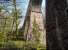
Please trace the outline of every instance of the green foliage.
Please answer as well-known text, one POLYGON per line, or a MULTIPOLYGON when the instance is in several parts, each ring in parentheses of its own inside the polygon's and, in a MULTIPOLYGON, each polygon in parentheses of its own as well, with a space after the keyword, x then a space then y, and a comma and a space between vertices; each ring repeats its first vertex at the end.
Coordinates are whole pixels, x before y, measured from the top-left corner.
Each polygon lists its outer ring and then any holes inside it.
MULTIPOLYGON (((39 37, 40 37, 39 27, 38 24, 36 23, 35 18, 33 23, 33 29, 32 28, 33 36, 34 36, 35 40, 33 43, 32 41, 7 41, 7 38, 9 38, 11 36, 9 35, 9 37, 7 37, 7 34, 8 32, 11 32, 16 30, 15 34, 17 34, 17 35, 22 35, 22 33, 18 32, 17 26, 18 27, 18 24, 19 24, 18 18, 19 19, 19 17, 21 13, 20 10, 17 9, 15 0, 13 0, 13 6, 14 8, 13 8, 11 13, 8 13, 9 15, 8 16, 3 15, 3 18, 5 18, 5 19, 0 19, 0 41, 1 43, 0 43, 0 47, 2 47, 2 46, 6 48, 24 48, 25 47, 26 50, 28 50, 29 47, 29 50, 30 50, 30 48, 44 48, 44 46, 38 42, 40 42, 39 37), (26 49, 27 48, 27 49, 26 49)), ((0 6, 0 15, 2 15, 1 12, 3 10, 3 7, 0 6)), ((4 7, 5 9, 7 9, 4 7)), ((1 18, 2 16, 0 16, 1 18)), ((7 11, 7 10, 6 10, 7 11)), ((18 36, 17 36, 18 37, 18 36)), ((38 50, 39 50, 39 49, 38 50)))
POLYGON ((4 7, 0 5, 0 13, 4 8, 4 7))
POLYGON ((5 42, 4 45, 5 48, 16 48, 15 44, 13 42, 9 41, 10 42, 5 42))
POLYGON ((37 50, 46 50, 46 48, 37 48, 37 50))
POLYGON ((5 34, 0 32, 0 42, 4 42, 6 39, 6 35, 5 34))
POLYGON ((2 18, 2 19, 0 19, 0 32, 4 32, 5 33, 11 32, 17 30, 16 33, 20 34, 18 32, 18 24, 19 24, 19 20, 18 20, 20 15, 21 15, 21 12, 20 9, 17 9, 17 7, 16 7, 16 0, 14 0, 12 1, 13 4, 11 5, 13 7, 12 10, 10 10, 11 11, 11 13, 9 13, 9 9, 7 7, 5 7, 5 5, 3 3, 2 4, 0 4, 0 18, 2 18), (1 10, 5 10, 5 12, 1 10), (8 14, 7 14, 7 11, 8 11, 8 14), (6 14, 4 15, 4 14, 6 14), (3 6, 2 6, 3 5, 3 6), (1 13, 2 12, 2 13, 1 13), (8 16, 7 16, 8 15, 8 16))

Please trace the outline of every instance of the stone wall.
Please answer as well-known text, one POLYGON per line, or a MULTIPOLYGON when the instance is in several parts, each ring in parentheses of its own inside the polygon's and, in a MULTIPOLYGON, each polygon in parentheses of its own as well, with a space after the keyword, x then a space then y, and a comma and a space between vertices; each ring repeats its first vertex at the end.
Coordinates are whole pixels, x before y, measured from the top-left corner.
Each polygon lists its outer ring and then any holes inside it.
POLYGON ((30 19, 31 17, 31 27, 33 27, 34 18, 35 18, 37 25, 38 23, 40 34, 41 32, 40 41, 42 44, 46 44, 46 40, 45 36, 46 38, 46 33, 44 27, 43 19, 42 14, 40 8, 41 7, 35 6, 37 7, 32 7, 31 15, 30 19))

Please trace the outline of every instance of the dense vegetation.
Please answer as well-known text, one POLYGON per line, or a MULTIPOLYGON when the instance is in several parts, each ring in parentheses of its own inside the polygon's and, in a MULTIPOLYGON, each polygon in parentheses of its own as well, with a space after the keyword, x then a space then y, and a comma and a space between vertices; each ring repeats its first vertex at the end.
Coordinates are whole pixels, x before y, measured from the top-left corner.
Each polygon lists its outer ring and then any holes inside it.
MULTIPOLYGON (((12 40, 12 38, 18 39, 19 34, 23 35, 22 34, 24 35, 24 33, 19 33, 18 25, 19 23, 19 17, 21 13, 20 9, 17 9, 16 0, 13 0, 11 1, 12 5, 11 6, 13 7, 10 13, 9 9, 6 7, 4 7, 6 6, 2 4, 4 3, 0 4, 0 48, 6 48, 10 49, 11 48, 13 50, 12 48, 16 48, 20 48, 20 50, 34 50, 32 49, 36 50, 45 50, 45 48, 42 44, 41 45, 39 40, 40 34, 39 29, 38 25, 37 25, 35 20, 34 19, 32 31, 33 33, 33 38, 34 36, 33 40, 35 38, 35 39, 34 43, 32 39, 31 41, 29 41, 25 39, 25 41, 23 40, 12 40), (40 49, 40 48, 41 48, 42 49, 40 49)), ((23 36, 22 35, 22 37, 23 37, 23 36)), ((18 49, 16 49, 16 50, 17 50, 18 49)))

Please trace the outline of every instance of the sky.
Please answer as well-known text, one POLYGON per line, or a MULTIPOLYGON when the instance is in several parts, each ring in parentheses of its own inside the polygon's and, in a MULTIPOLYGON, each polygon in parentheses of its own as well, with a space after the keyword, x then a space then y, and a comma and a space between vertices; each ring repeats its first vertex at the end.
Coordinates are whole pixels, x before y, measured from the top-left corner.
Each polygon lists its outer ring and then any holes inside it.
MULTIPOLYGON (((20 2, 24 2, 22 3, 20 3, 20 5, 22 13, 22 18, 20 19, 20 23, 18 27, 18 30, 20 27, 21 29, 24 23, 25 19, 26 15, 25 17, 27 11, 28 5, 30 0, 20 0, 20 2)), ((18 0, 18 1, 19 1, 19 0, 18 0)))
MULTIPOLYGON (((25 10, 28 8, 29 0, 20 0, 26 2, 23 4, 25 5, 21 4, 22 9, 23 8, 22 11, 24 10, 25 12, 23 13, 24 15, 25 16, 26 12, 25 10), (23 5, 23 6, 22 6, 22 5, 23 5), (24 8, 23 7, 24 6, 24 8)), ((45 0, 42 0, 41 8, 43 16, 45 17, 45 0)), ((22 27, 24 23, 25 18, 26 17, 22 17, 21 21, 18 28, 21 28, 22 27)))
MULTIPOLYGON (((19 8, 21 10, 22 14, 22 16, 25 16, 27 9, 29 2, 29 0, 16 0, 17 4, 17 8, 19 8)), ((12 3, 8 2, 10 3, 6 3, 10 0, 0 0, 1 3, 2 1, 4 5, 8 8, 11 13, 11 9, 14 7, 12 7, 12 3), (9 6, 9 5, 10 5, 11 6, 9 6), (8 7, 7 7, 7 6, 8 6, 8 7)))
POLYGON ((45 13, 46 9, 46 5, 45 4, 46 0, 43 0, 41 5, 41 9, 42 13, 43 23, 45 23, 46 19, 46 14, 45 16, 46 12, 45 13))
MULTIPOLYGON (((23 13, 21 13, 22 18, 18 19, 20 20, 20 24, 19 24, 18 28, 22 28, 23 25, 25 20, 27 10, 29 3, 30 0, 16 0, 17 4, 17 9, 21 9, 19 10, 23 13)), ((0 0, 0 2, 4 2, 3 5, 4 3, 5 7, 7 7, 7 8, 11 14, 12 11, 12 7, 13 9, 12 4, 13 3, 8 2, 10 3, 5 2, 9 0, 0 0), (10 5, 10 6, 9 7, 9 5, 10 5)))
POLYGON ((27 7, 28 9, 29 0, 17 0, 17 3, 19 3, 19 6, 17 6, 21 9, 22 13, 22 16, 25 16, 26 15, 27 7))
MULTIPOLYGON (((27 11, 28 5, 30 0, 16 0, 17 4, 18 4, 17 7, 18 8, 21 10, 22 14, 21 13, 22 17, 20 20, 20 23, 18 27, 19 28, 21 28, 22 27, 24 23, 25 17, 27 11)), ((41 9, 44 16, 45 14, 45 0, 42 0, 41 9)), ((12 6, 7 7, 10 9, 12 9, 12 6)), ((5 5, 11 5, 7 3, 6 3, 5 5)), ((4 0, 0 0, 1 1, 6 1, 4 0)), ((10 11, 11 13, 11 10, 10 11)))
POLYGON ((45 7, 45 2, 47 1, 43 0, 42 1, 42 7, 45 7))
MULTIPOLYGON (((45 2, 47 1, 43 0, 42 1, 41 7, 42 15, 45 17, 45 11, 46 7, 45 2)), ((45 18, 44 18, 44 19, 45 19, 45 18)))
MULTIPOLYGON (((17 4, 18 4, 17 8, 19 8, 21 10, 22 14, 23 17, 24 15, 25 17, 28 6, 30 0, 16 0, 17 4)), ((42 0, 41 8, 42 12, 45 7, 45 0, 42 0)), ((6 1, 5 2, 10 0, 0 0, 0 2, 6 1)), ((9 5, 11 4, 6 3, 5 5, 9 5)), ((11 9, 11 6, 7 7, 10 9, 11 9)))

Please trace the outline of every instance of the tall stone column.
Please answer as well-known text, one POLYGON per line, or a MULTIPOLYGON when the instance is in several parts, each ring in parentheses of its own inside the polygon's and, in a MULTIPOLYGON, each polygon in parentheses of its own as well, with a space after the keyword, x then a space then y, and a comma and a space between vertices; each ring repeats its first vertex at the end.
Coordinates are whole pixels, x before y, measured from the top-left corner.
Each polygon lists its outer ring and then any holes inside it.
POLYGON ((38 26, 39 30, 38 32, 40 32, 40 36, 39 39, 41 44, 45 44, 46 46, 46 32, 44 28, 43 18, 42 14, 40 10, 40 7, 38 6, 34 6, 36 7, 32 7, 31 18, 32 23, 32 27, 33 27, 34 17, 36 21, 36 23, 39 27, 38 26))

